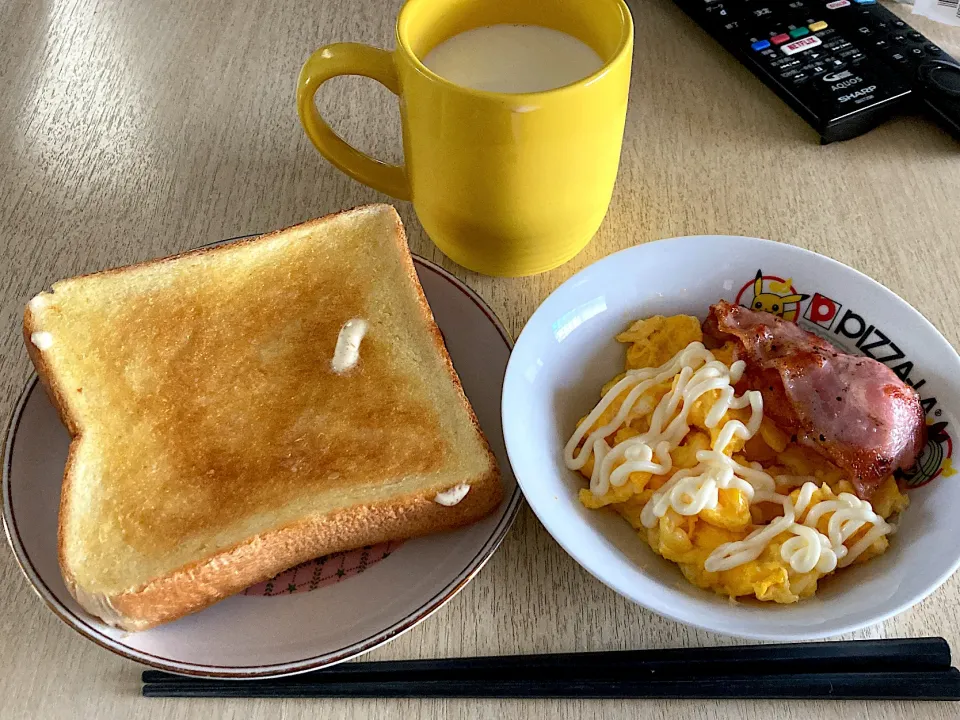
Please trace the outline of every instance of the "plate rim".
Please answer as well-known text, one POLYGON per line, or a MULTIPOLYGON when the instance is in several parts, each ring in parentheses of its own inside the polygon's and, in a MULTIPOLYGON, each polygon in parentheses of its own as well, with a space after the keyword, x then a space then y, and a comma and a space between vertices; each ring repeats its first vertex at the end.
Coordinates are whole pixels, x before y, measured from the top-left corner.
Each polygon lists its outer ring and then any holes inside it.
MULTIPOLYGON (((184 662, 133 649, 105 635, 60 602, 36 570, 20 539, 12 506, 11 466, 15 441, 25 407, 39 384, 39 376, 33 372, 20 394, 6 428, 0 480, 2 495, 2 522, 4 533, 18 567, 32 589, 50 610, 74 631, 101 647, 127 659, 158 669, 182 675, 231 679, 269 678, 296 674, 331 666, 364 654, 393 640, 428 618, 454 598, 479 572, 497 550, 514 524, 524 497, 518 480, 510 497, 503 500, 506 504, 500 520, 474 557, 435 595, 411 614, 364 639, 334 651, 293 661, 260 665, 220 665, 184 662)), ((464 294, 494 326, 511 354, 514 343, 508 331, 489 305, 472 289, 451 273, 430 260, 411 252, 414 267, 430 270, 464 294)), ((260 236, 248 234, 206 244, 202 248, 260 236)))
MULTIPOLYGON (((745 632, 719 628, 695 618, 680 617, 668 608, 656 608, 627 592, 626 584, 604 579, 569 547, 569 543, 557 537, 546 520, 541 516, 538 505, 527 497, 528 505, 551 537, 580 566, 605 586, 630 602, 658 615, 687 626, 727 636, 754 640, 793 641, 817 640, 857 631, 879 624, 910 609, 930 596, 960 569, 960 553, 948 569, 923 591, 915 594, 891 610, 866 620, 845 623, 833 629, 804 632, 772 633, 768 632, 745 632)), ((874 289, 887 294, 900 303, 953 354, 953 358, 960 367, 960 354, 932 322, 897 293, 863 272, 823 254, 784 242, 749 236, 718 234, 701 234, 664 238, 631 246, 602 257, 573 274, 547 295, 530 316, 515 341, 515 347, 521 346, 528 331, 538 315, 554 296, 567 286, 583 280, 583 276, 601 264, 616 264, 614 258, 654 246, 721 240, 760 246, 776 246, 784 252, 816 258, 816 262, 824 262, 845 273, 852 273, 874 289)), ((508 385, 519 372, 517 353, 512 352, 508 363, 501 402, 501 416, 504 429, 504 442, 511 465, 515 468, 510 437, 506 431, 509 415, 506 411, 508 385)), ((525 490, 525 482, 514 468, 514 474, 520 488, 525 490)))

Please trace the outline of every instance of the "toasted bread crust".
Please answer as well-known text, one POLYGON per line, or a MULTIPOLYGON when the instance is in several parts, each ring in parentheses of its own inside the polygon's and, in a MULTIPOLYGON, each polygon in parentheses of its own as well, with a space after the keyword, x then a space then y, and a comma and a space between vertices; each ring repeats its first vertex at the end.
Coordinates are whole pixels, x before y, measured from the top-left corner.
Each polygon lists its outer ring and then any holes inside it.
MULTIPOLYGON (((308 520, 255 537, 229 550, 217 554, 200 563, 189 565, 133 591, 117 596, 97 599, 97 603, 105 601, 118 613, 114 624, 128 630, 143 630, 203 609, 250 586, 268 579, 285 569, 326 554, 391 540, 411 538, 467 525, 486 515, 496 507, 503 497, 498 471, 494 471, 469 481, 471 490, 462 501, 453 507, 446 507, 423 495, 380 504, 355 507, 308 520)), ((84 608, 94 612, 101 608, 97 605, 84 608)))
POLYGON ((31 336, 35 330, 33 314, 29 304, 24 315, 23 330, 25 345, 29 356, 47 393, 61 420, 71 436, 71 441, 63 475, 59 508, 57 541, 58 559, 65 585, 76 599, 75 584, 73 576, 64 560, 65 534, 64 524, 68 516, 66 499, 72 480, 77 452, 81 438, 80 428, 70 412, 64 390, 44 358, 31 340, 31 336))
POLYGON ((496 471, 499 481, 499 473, 496 459, 471 405, 465 395, 458 375, 455 370, 444 341, 425 296, 410 253, 405 232, 398 214, 394 216, 397 227, 396 238, 403 250, 401 257, 408 277, 416 292, 418 306, 428 324, 435 346, 440 355, 460 400, 469 416, 471 423, 481 438, 490 464, 496 471))
MULTIPOLYGON (((463 390, 419 282, 399 216, 390 208, 396 223, 395 237, 406 274, 416 291, 416 301, 465 411, 482 440, 489 463, 489 471, 466 482, 472 487, 464 500, 451 508, 434 502, 432 493, 407 496, 380 503, 350 507, 305 520, 252 537, 235 546, 151 580, 143 586, 114 595, 91 594, 79 588, 66 560, 65 527, 70 521, 69 490, 74 476, 75 460, 86 429, 72 409, 71 396, 30 338, 36 330, 34 311, 28 304, 24 315, 23 332, 28 353, 72 440, 63 478, 58 533, 58 549, 61 569, 67 589, 88 612, 126 630, 141 630, 193 613, 297 564, 325 554, 394 539, 403 539, 459 527, 474 522, 489 513, 501 502, 503 493, 496 461, 463 390)), ((165 264, 182 257, 215 253, 285 233, 283 229, 274 233, 83 276, 123 273, 136 268, 165 264)), ((378 206, 365 206, 306 222, 299 228, 314 228, 340 215, 378 206)))

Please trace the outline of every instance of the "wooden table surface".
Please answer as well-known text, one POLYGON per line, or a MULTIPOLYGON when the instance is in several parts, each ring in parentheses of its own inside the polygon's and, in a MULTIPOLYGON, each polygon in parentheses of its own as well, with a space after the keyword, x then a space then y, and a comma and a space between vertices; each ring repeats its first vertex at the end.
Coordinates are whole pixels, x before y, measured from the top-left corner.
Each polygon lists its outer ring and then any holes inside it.
MULTIPOLYGON (((6 0, 0 9, 0 415, 7 417, 31 370, 20 336, 21 308, 31 296, 59 278, 181 251, 209 241, 273 229, 384 197, 337 172, 312 149, 298 124, 293 88, 300 66, 313 49, 330 41, 353 40, 393 47, 393 22, 401 0, 159 2, 155 0, 6 0)), ((660 238, 701 233, 746 234, 796 244, 836 258, 879 280, 920 310, 956 345, 960 341, 958 231, 960 227, 960 145, 923 118, 900 118, 858 139, 821 148, 809 127, 666 0, 635 0, 634 76, 619 180, 606 221, 588 248, 561 269, 527 279, 499 279, 472 275, 443 257, 424 234, 409 203, 397 203, 414 250, 453 271, 484 296, 515 336, 541 300, 567 277, 614 250, 660 238)), ((34 595, 6 547, 0 553, 0 718, 98 717, 353 718, 406 716, 479 717, 836 718, 957 717, 958 707, 944 704, 773 702, 145 700, 138 697, 139 666, 100 649, 65 626, 34 595)), ((629 604, 586 573, 555 544, 526 508, 505 542, 480 575, 442 611, 368 658, 379 659, 726 644, 736 641, 685 627, 629 604)), ((374 82, 352 78, 333 81, 320 92, 319 104, 344 136, 383 159, 401 159, 396 100, 374 82)), ((943 634, 960 652, 960 575, 915 608, 857 637, 900 637, 943 634)), ((917 19, 910 22, 953 54, 960 54, 960 31, 917 19)))

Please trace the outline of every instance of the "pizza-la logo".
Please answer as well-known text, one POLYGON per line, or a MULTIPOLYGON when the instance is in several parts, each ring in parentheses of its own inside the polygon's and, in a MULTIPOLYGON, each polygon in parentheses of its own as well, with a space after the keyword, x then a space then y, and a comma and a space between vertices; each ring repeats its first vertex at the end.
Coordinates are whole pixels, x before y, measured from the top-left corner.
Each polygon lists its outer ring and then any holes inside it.
POLYGON ((800 308, 800 303, 808 298, 808 294, 799 293, 793 285, 791 278, 784 279, 773 275, 764 275, 761 269, 758 269, 755 278, 740 289, 735 302, 740 305, 754 310, 763 311, 779 316, 786 320, 795 322, 798 316, 800 308))

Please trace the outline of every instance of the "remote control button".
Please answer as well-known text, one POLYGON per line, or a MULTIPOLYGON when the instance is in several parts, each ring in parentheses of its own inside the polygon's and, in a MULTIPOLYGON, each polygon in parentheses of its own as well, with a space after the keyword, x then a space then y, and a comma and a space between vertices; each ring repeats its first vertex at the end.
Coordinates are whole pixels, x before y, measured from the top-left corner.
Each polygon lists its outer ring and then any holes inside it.
POLYGON ((849 71, 843 69, 843 62, 839 67, 835 66, 831 63, 824 63, 820 62, 802 69, 809 72, 814 76, 818 76, 818 85, 822 81, 827 81, 827 78, 842 76, 845 73, 849 74, 849 71))
POLYGON ((771 66, 782 71, 788 68, 797 67, 801 64, 799 59, 788 56, 781 56, 774 60, 770 64, 771 66))
POLYGON ((836 39, 824 44, 825 47, 832 52, 839 52, 851 48, 852 44, 841 38, 836 39))
POLYGON ((867 26, 862 26, 857 29, 858 34, 869 37, 874 33, 873 29, 867 26))
POLYGON ((898 50, 891 53, 888 53, 886 57, 895 62, 900 64, 904 64, 908 62, 908 58, 904 52, 898 50))
POLYGON ((906 23, 903 21, 899 19, 895 19, 891 21, 891 24, 895 27, 899 28, 903 28, 907 27, 906 23))
POLYGON ((943 51, 937 46, 932 44, 928 44, 924 46, 924 50, 929 54, 935 56, 942 54, 943 51))
POLYGON ((909 50, 908 53, 909 56, 913 56, 915 57, 923 55, 923 49, 915 47, 909 50))
POLYGON ((906 42, 906 37, 901 34, 896 34, 890 37, 891 42, 902 43, 906 42))
POLYGON ((840 53, 840 57, 852 63, 857 63, 865 58, 865 54, 857 49, 851 49, 840 53))
POLYGON ((808 74, 803 72, 799 72, 791 78, 792 84, 798 85, 804 82, 810 78, 808 74))
POLYGON ((782 33, 771 38, 771 42, 775 45, 780 45, 790 40, 790 36, 786 34, 782 33))
POLYGON ((801 27, 790 30, 789 33, 790 37, 794 38, 798 38, 806 36, 810 32, 807 27, 801 27))
POLYGON ((827 23, 823 21, 818 21, 813 23, 808 26, 811 32, 818 32, 824 30, 828 27, 827 23))
POLYGON ((915 31, 910 31, 907 35, 909 39, 918 42, 924 40, 924 37, 919 33, 915 31))
POLYGON ((875 47, 879 49, 884 49, 888 47, 889 45, 888 41, 882 39, 875 42, 875 47))
POLYGON ((850 0, 834 0, 827 3, 826 8, 830 10, 835 10, 841 8, 850 6, 851 4, 850 0))
POLYGON ((774 13, 770 7, 765 6, 763 7, 757 8, 750 11, 751 15, 756 18, 764 18, 768 19, 773 17, 774 13))
POLYGON ((919 67, 918 76, 923 87, 929 88, 953 98, 960 98, 960 66, 940 61, 931 61, 919 67))
POLYGON ((781 50, 787 55, 791 55, 802 52, 821 45, 822 41, 817 36, 807 36, 781 46, 781 50))
POLYGON ((812 66, 803 68, 815 76, 818 76, 818 80, 821 80, 826 77, 838 74, 842 69, 827 63, 819 62, 812 66))
POLYGON ((762 40, 752 43, 751 49, 755 51, 760 51, 768 48, 772 45, 768 40, 762 40))
POLYGON ((860 5, 871 5, 876 4, 876 0, 855 0, 856 3, 860 5))

